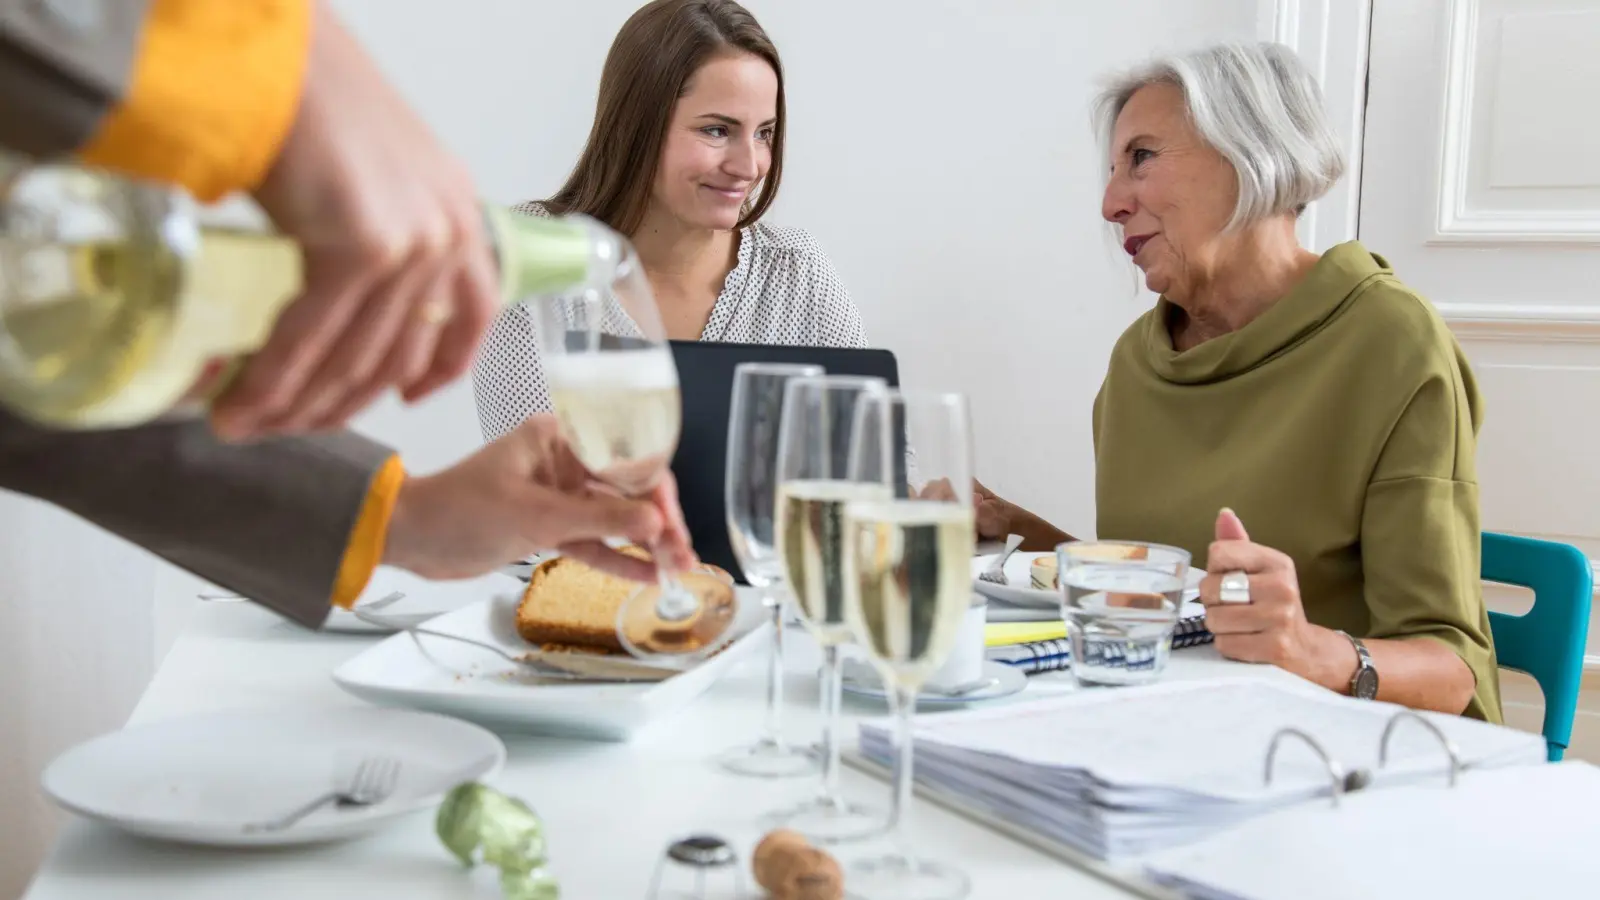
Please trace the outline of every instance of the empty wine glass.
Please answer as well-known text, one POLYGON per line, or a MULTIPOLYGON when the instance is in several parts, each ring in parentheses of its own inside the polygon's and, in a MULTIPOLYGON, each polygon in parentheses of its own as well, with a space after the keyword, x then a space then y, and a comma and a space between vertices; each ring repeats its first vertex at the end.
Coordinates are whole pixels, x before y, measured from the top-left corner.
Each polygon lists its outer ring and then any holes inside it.
MULTIPOLYGON (((618 237, 614 246, 593 252, 613 254, 614 265, 589 267, 611 273, 578 290, 529 299, 535 313, 542 363, 554 411, 572 451, 597 480, 628 496, 640 496, 652 490, 668 469, 680 435, 682 417, 677 372, 649 283, 630 243, 618 237)), ((658 584, 643 587, 620 605, 616 625, 619 642, 633 656, 645 659, 700 659, 718 651, 730 636, 738 607, 732 581, 704 570, 675 577, 658 565, 658 584)))
POLYGON ((736 366, 732 389, 728 434, 725 497, 730 543, 747 582, 761 592, 771 614, 772 640, 769 656, 765 725, 756 743, 736 748, 721 757, 722 766, 738 774, 772 778, 805 775, 815 770, 815 758, 809 748, 786 743, 782 730, 784 601, 783 566, 775 545, 775 514, 780 426, 785 387, 793 378, 821 376, 825 372, 821 366, 750 362, 736 366))
POLYGON ((915 855, 908 830, 913 768, 912 723, 920 688, 950 655, 972 598, 970 565, 974 547, 971 434, 966 399, 960 394, 891 391, 862 395, 857 404, 851 476, 857 483, 880 482, 881 499, 853 499, 845 505, 844 597, 847 626, 892 693, 897 750, 889 831, 896 848, 891 853, 852 864, 847 879, 852 894, 876 900, 954 900, 968 895, 971 880, 951 864, 915 855), (918 449, 913 471, 902 467, 907 442, 918 449))
POLYGON ((883 817, 872 809, 846 801, 838 791, 839 751, 837 736, 841 697, 841 645, 851 638, 844 616, 843 561, 843 507, 849 500, 887 497, 888 489, 877 479, 860 483, 850 479, 850 458, 859 396, 888 390, 883 379, 842 376, 793 378, 786 386, 779 442, 776 543, 790 590, 796 599, 803 623, 822 647, 823 781, 821 794, 787 816, 787 824, 819 843, 861 838, 882 829, 883 817))

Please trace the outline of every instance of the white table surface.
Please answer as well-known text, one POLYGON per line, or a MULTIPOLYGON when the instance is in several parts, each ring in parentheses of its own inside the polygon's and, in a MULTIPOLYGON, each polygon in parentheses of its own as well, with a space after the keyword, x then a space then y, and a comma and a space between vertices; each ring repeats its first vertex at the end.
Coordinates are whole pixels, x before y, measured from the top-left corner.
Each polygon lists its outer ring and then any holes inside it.
MULTIPOLYGON (((714 832, 734 842, 745 865, 745 884, 752 897, 748 853, 769 826, 760 816, 807 799, 818 787, 813 779, 766 781, 724 774, 709 759, 719 750, 754 739, 762 717, 765 660, 758 655, 743 663, 674 720, 660 722, 628 743, 599 743, 529 736, 505 736, 510 760, 491 785, 530 802, 546 822, 550 859, 565 898, 644 899, 654 867, 668 841, 691 832, 714 832)), ((24 900, 142 900, 294 898, 497 898, 494 870, 482 866, 467 874, 435 838, 431 811, 410 816, 371 836, 340 844, 286 850, 228 851, 145 841, 79 818, 69 821, 24 900)), ((309 633, 245 602, 207 602, 196 612, 138 704, 129 725, 227 709, 362 706, 332 682, 330 671, 381 637, 309 633)), ((912 820, 918 844, 930 856, 959 863, 973 876, 973 898, 1068 896, 1081 900, 1127 897, 1123 889, 920 799, 912 820)), ((801 632, 790 630, 787 729, 792 737, 813 741, 818 731, 815 649, 801 632)), ((1292 677, 1278 670, 1223 661, 1210 646, 1174 652, 1167 678, 1188 679, 1257 673, 1263 678, 1292 677)), ((845 766, 841 782, 848 797, 888 807, 889 785, 845 766)), ((1074 689, 1064 675, 1033 676, 1022 700, 1074 689)), ((884 708, 847 698, 845 710, 851 720, 881 716, 884 708)), ((833 848, 843 862, 883 846, 868 843, 833 848)), ((733 897, 723 878, 712 878, 708 897, 733 897)), ((854 727, 843 730, 853 744, 854 727)))

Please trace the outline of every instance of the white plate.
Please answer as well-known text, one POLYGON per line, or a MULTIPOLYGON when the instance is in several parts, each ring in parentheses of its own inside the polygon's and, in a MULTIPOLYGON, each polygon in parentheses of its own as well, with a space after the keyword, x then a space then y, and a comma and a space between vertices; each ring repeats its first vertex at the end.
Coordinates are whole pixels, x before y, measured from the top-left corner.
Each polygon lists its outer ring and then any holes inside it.
MULTIPOLYGON (((765 612, 747 589, 739 589, 740 603, 734 630, 740 635, 727 649, 703 662, 683 665, 684 672, 658 682, 618 684, 563 682, 537 678, 484 650, 444 639, 420 636, 421 648, 409 634, 392 635, 339 667, 332 676, 343 689, 370 702, 429 710, 479 722, 502 732, 542 733, 601 740, 626 740, 643 727, 678 710, 695 699, 747 654, 768 644, 770 634, 765 612)), ((533 649, 515 632, 516 595, 501 595, 432 620, 429 629, 491 643, 514 655, 533 649)))
MULTIPOLYGON (((493 596, 497 591, 515 590, 516 584, 509 576, 497 572, 471 579, 446 581, 432 581, 403 570, 383 567, 374 573, 367 587, 355 602, 357 606, 386 596, 395 591, 403 592, 405 597, 384 608, 381 614, 399 624, 414 625, 493 596)), ((349 610, 334 607, 320 630, 337 633, 389 634, 394 630, 361 619, 349 610)))
POLYGON ((42 776, 43 791, 64 809, 130 832, 159 839, 218 846, 289 845, 335 840, 369 832, 398 817, 436 804, 457 783, 489 777, 503 765, 507 751, 498 737, 483 728, 443 716, 388 709, 342 708, 338 709, 231 712, 167 720, 107 734, 67 750, 51 763, 42 776), (400 763, 395 790, 388 800, 365 808, 325 806, 279 832, 246 833, 245 824, 278 817, 331 789, 339 772, 364 755, 386 755, 400 763))
MULTIPOLYGON (((972 562, 973 587, 984 596, 1020 607, 1047 608, 1059 612, 1062 597, 1058 591, 1031 588, 1030 570, 1033 561, 1042 557, 1053 556, 1052 552, 1018 552, 1008 559, 1004 568, 1009 584, 1000 586, 977 577, 996 559, 994 554, 974 558, 972 562)), ((1184 600, 1197 598, 1199 581, 1207 574, 1199 568, 1189 568, 1186 582, 1187 588, 1184 600)))
MULTIPOLYGON (((1025 689, 1027 684, 1026 674, 1016 667, 984 659, 980 677, 995 678, 998 682, 993 686, 956 697, 945 696, 930 692, 918 695, 918 707, 960 706, 1014 695, 1025 689)), ((873 666, 858 660, 850 660, 845 664, 841 685, 844 693, 864 698, 887 700, 880 678, 873 666)))

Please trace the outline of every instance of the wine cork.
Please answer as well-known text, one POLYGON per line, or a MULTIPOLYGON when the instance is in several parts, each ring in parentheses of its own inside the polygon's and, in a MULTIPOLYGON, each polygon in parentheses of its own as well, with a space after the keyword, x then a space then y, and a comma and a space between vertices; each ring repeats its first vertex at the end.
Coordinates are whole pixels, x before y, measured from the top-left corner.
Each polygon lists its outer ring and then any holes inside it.
POLYGON ((768 834, 755 848, 752 863, 755 880, 773 900, 840 900, 844 897, 842 872, 837 862, 830 854, 809 844, 803 836, 793 830, 779 829, 768 834))

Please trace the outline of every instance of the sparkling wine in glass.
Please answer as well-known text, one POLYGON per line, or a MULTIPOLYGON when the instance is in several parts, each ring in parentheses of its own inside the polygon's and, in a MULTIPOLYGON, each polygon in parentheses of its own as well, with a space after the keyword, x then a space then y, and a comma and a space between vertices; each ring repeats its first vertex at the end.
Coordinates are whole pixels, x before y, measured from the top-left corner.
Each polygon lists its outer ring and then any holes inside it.
POLYGON ((864 395, 888 391, 882 379, 845 376, 794 378, 786 386, 779 443, 775 538, 785 577, 800 610, 802 623, 822 647, 823 782, 820 795, 786 816, 787 824, 816 842, 834 842, 865 837, 882 829, 883 817, 874 810, 846 801, 839 792, 839 749, 837 736, 841 697, 841 645, 851 638, 845 615, 844 569, 844 507, 849 501, 886 498, 890 491, 879 478, 861 482, 851 478, 852 435, 857 426, 856 401, 864 395))
POLYGON ((775 540, 779 436, 785 387, 794 378, 824 375, 821 366, 749 362, 735 368, 729 418, 725 496, 730 543, 747 582, 760 591, 771 616, 772 640, 769 653, 766 713, 762 734, 755 743, 735 748, 721 757, 722 766, 738 774, 769 778, 802 776, 814 772, 816 760, 810 748, 787 743, 782 730, 783 681, 784 575, 775 540))
POLYGON ((863 395, 858 402, 852 475, 861 482, 879 478, 886 497, 854 500, 845 506, 845 611, 849 629, 892 693, 897 751, 889 832, 895 848, 889 854, 854 862, 847 875, 852 894, 877 900, 963 898, 970 892, 970 879, 951 864, 917 855, 908 829, 913 769, 912 725, 919 690, 950 655, 972 596, 970 565, 974 547, 971 438, 966 400, 961 394, 891 391, 885 394, 863 395), (896 471, 907 441, 917 448, 916 469, 905 478, 896 471))
MULTIPOLYGON (((681 406, 676 368, 649 284, 630 244, 619 238, 616 274, 609 285, 533 299, 543 366, 555 414, 575 455, 595 479, 627 496, 641 496, 652 490, 667 471, 681 431, 681 406)), ((621 604, 616 625, 619 643, 636 658, 658 660, 699 660, 719 650, 731 636, 738 604, 731 580, 703 570, 676 577, 658 565, 658 584, 644 586, 621 604)))

